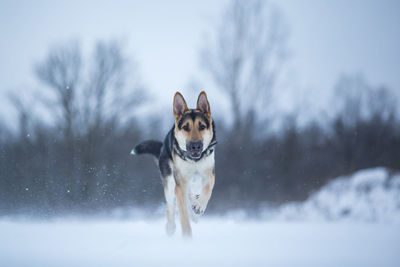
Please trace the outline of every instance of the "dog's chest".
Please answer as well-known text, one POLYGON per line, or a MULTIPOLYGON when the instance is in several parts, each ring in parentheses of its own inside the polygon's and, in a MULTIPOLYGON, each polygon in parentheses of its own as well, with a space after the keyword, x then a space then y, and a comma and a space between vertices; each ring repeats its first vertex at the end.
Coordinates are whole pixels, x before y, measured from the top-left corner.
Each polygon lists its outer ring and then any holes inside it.
POLYGON ((197 162, 186 161, 176 156, 175 164, 175 168, 180 174, 180 178, 186 180, 186 181, 192 192, 196 191, 203 186, 207 182, 214 167, 214 154, 212 154, 207 157, 197 162))

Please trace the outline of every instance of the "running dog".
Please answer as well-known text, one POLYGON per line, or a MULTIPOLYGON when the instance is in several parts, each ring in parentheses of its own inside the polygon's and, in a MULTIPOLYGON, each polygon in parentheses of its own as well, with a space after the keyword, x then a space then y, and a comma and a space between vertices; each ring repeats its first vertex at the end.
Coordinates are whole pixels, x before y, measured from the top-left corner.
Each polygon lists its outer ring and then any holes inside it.
POLYGON ((140 143, 132 150, 131 154, 151 154, 156 157, 160 171, 166 202, 166 209, 167 221, 166 228, 167 234, 172 235, 175 231, 176 227, 175 220, 175 199, 179 213, 183 236, 191 237, 192 233, 189 219, 189 215, 195 223, 199 216, 203 214, 211 196, 215 181, 215 166, 214 154, 216 142, 215 125, 211 117, 210 106, 205 92, 204 91, 199 94, 196 109, 188 109, 185 99, 179 92, 176 91, 173 102, 173 111, 175 119, 174 125, 165 137, 164 142, 150 140, 140 143))

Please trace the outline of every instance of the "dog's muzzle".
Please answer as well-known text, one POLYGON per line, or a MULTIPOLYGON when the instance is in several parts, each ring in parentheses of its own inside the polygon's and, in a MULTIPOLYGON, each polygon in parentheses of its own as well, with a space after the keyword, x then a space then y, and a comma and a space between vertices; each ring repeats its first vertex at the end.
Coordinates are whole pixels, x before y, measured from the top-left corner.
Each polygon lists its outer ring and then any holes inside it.
POLYGON ((189 154, 191 158, 196 159, 200 158, 202 153, 203 147, 203 142, 201 141, 197 141, 199 142, 190 142, 186 145, 186 149, 189 154))

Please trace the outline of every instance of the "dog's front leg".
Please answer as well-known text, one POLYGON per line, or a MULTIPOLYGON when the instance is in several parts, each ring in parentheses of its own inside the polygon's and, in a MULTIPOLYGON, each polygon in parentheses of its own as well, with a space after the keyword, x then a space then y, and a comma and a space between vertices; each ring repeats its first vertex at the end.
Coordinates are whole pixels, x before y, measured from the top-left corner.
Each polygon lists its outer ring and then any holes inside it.
POLYGON ((179 212, 181 225, 182 229, 182 234, 187 237, 191 237, 192 233, 192 232, 189 219, 187 207, 187 185, 186 181, 182 180, 176 184, 175 190, 176 200, 179 212))
POLYGON ((213 188, 215 183, 215 177, 213 171, 210 171, 208 181, 203 187, 200 195, 195 195, 194 197, 195 199, 192 204, 192 208, 195 214, 200 215, 204 213, 212 193, 213 188))
POLYGON ((170 175, 163 179, 164 183, 164 191, 166 202, 166 209, 167 221, 166 230, 168 235, 170 235, 174 234, 176 228, 175 221, 175 181, 174 176, 170 175))

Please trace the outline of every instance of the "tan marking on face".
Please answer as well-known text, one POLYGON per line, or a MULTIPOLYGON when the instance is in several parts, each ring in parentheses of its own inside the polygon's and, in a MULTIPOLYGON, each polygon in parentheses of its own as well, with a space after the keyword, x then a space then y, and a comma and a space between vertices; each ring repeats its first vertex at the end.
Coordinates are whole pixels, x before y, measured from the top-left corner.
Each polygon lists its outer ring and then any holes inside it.
POLYGON ((186 151, 186 144, 190 142, 194 142, 201 141, 203 142, 203 151, 208 147, 211 141, 213 136, 212 121, 211 117, 206 116, 210 124, 208 130, 206 127, 206 122, 200 117, 196 117, 194 121, 189 117, 182 122, 182 128, 179 130, 178 125, 180 118, 175 121, 175 136, 181 149, 186 151))

